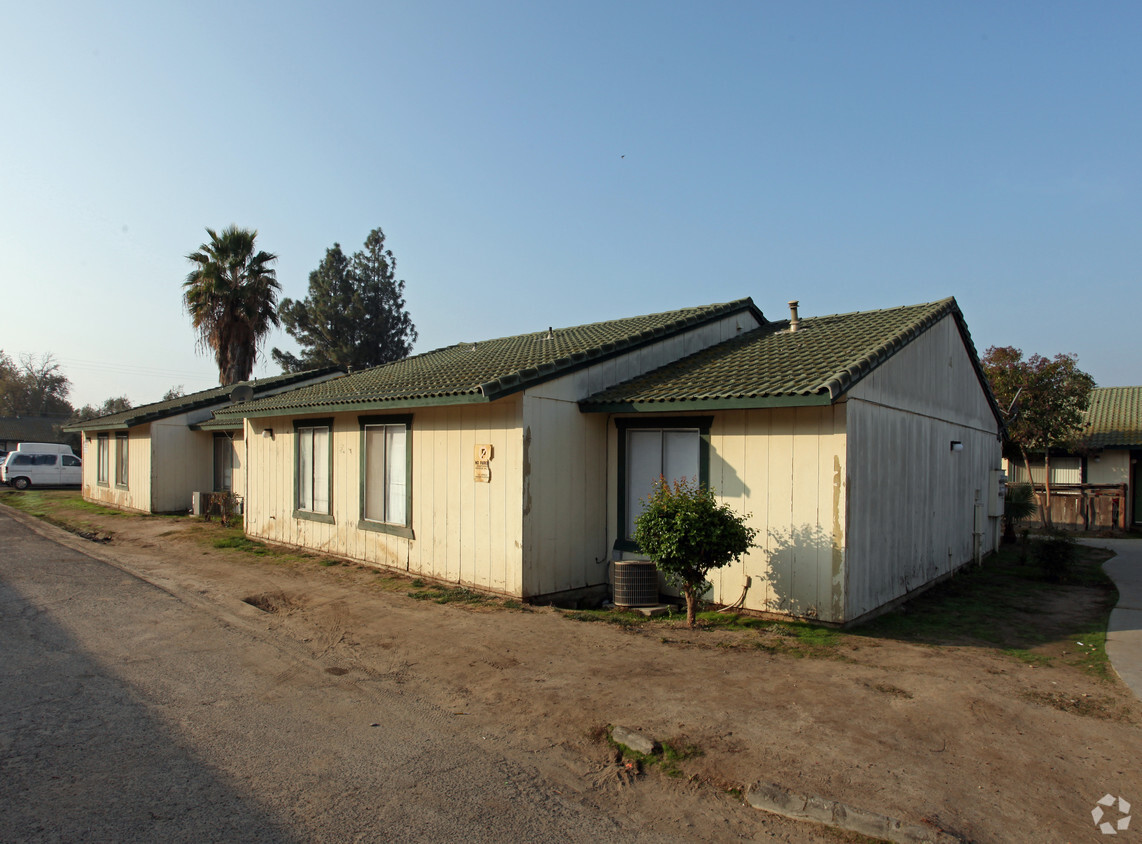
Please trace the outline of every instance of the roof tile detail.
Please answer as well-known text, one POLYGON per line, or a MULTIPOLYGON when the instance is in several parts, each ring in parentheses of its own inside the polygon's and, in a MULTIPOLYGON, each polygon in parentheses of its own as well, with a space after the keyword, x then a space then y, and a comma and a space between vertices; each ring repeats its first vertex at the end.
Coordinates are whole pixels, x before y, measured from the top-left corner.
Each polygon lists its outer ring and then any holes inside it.
POLYGON ((312 385, 217 412, 215 418, 276 412, 303 412, 308 409, 446 399, 483 401, 498 398, 584 365, 738 311, 753 310, 761 318, 750 298, 731 302, 476 342, 460 343, 351 374, 343 378, 312 385))
POLYGON ((889 309, 800 319, 797 331, 789 331, 789 321, 774 322, 581 400, 580 405, 586 410, 605 407, 640 406, 669 402, 736 400, 818 396, 832 401, 934 323, 951 313, 956 316, 968 346, 972 346, 955 299, 950 298, 937 302, 889 309))
POLYGON ((1142 386, 1120 387, 1096 388, 1092 391, 1085 417, 1084 433, 1081 438, 1082 444, 1089 448, 1142 447, 1142 386))
POLYGON ((199 409, 230 402, 230 393, 238 386, 247 385, 253 388, 255 396, 268 390, 278 389, 316 377, 336 371, 334 367, 297 373, 287 373, 271 377, 241 382, 227 386, 219 386, 169 400, 151 403, 113 414, 66 426, 63 430, 74 431, 125 428, 143 424, 199 409))

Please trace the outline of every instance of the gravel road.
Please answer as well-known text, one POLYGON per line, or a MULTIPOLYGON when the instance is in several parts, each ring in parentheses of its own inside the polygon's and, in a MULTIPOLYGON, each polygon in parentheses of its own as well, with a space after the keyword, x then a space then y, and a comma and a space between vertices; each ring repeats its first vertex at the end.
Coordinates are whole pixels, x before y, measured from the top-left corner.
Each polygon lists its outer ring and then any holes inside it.
POLYGON ((406 697, 388 680, 351 681, 322 669, 290 641, 273 637, 184 595, 173 594, 112 566, 47 539, 0 513, 0 831, 0 841, 591 841, 656 840, 561 793, 560 786, 497 751, 492 738, 461 731, 445 713, 406 697))

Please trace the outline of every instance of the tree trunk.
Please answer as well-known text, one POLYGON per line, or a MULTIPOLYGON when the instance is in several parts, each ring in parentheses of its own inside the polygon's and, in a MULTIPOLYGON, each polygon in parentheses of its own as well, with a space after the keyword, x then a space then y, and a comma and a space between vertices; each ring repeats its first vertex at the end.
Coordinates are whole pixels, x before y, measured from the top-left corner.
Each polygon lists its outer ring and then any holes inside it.
POLYGON ((1033 494, 1039 500, 1039 513, 1042 526, 1047 529, 1049 523, 1045 504, 1039 494, 1035 487, 1028 454, 1025 448, 1021 444, 1020 451, 1027 472, 1028 482, 1030 484, 1033 494))
POLYGON ((687 621, 690 628, 696 628, 696 610, 698 597, 695 588, 690 585, 685 585, 683 589, 687 604, 687 621))
POLYGON ((1046 505, 1045 515, 1046 517, 1046 526, 1049 528, 1053 526, 1053 522, 1051 516, 1051 497, 1050 476, 1049 445, 1045 449, 1045 462, 1044 481, 1046 505))

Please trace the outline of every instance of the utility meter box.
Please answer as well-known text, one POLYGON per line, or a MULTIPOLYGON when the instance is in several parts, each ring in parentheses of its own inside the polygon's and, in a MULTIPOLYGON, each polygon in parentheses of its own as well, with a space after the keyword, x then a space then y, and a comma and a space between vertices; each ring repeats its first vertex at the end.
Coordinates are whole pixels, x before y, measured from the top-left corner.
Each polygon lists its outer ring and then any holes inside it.
POLYGON ((989 475, 988 510, 988 517, 1002 517, 1004 511, 1007 477, 1003 469, 991 469, 989 475))

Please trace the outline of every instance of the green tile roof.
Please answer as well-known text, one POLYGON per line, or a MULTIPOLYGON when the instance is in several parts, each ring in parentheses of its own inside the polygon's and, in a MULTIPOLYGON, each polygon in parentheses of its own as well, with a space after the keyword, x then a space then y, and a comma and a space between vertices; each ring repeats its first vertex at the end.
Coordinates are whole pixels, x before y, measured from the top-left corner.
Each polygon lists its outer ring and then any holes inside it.
MULTIPOLYGON (((122 430, 199 409, 230 403, 229 395, 239 384, 220 386, 173 399, 148 404, 117 413, 65 426, 63 431, 122 430)), ((256 396, 269 390, 279 389, 338 371, 335 367, 296 373, 289 373, 239 383, 250 386, 256 396)))
POLYGON ((59 437, 59 430, 67 418, 36 416, 24 416, 22 417, 0 417, 0 441, 49 442, 56 442, 59 437))
POLYGON ((279 413, 339 411, 382 406, 416 406, 492 400, 735 312, 750 310, 759 321, 764 318, 749 298, 731 302, 483 341, 460 343, 328 381, 218 411, 214 416, 221 422, 229 417, 273 415, 279 413))
POLYGON ((798 329, 791 333, 788 320, 766 323, 762 327, 584 399, 579 403, 584 412, 652 411, 670 409, 821 404, 830 403, 909 342, 945 316, 955 316, 983 384, 982 372, 956 300, 950 298, 937 302, 889 309, 800 319, 798 329))
POLYGON ((1142 386, 1095 388, 1092 392, 1085 418, 1085 426, 1081 444, 1089 448, 1142 447, 1142 386))

